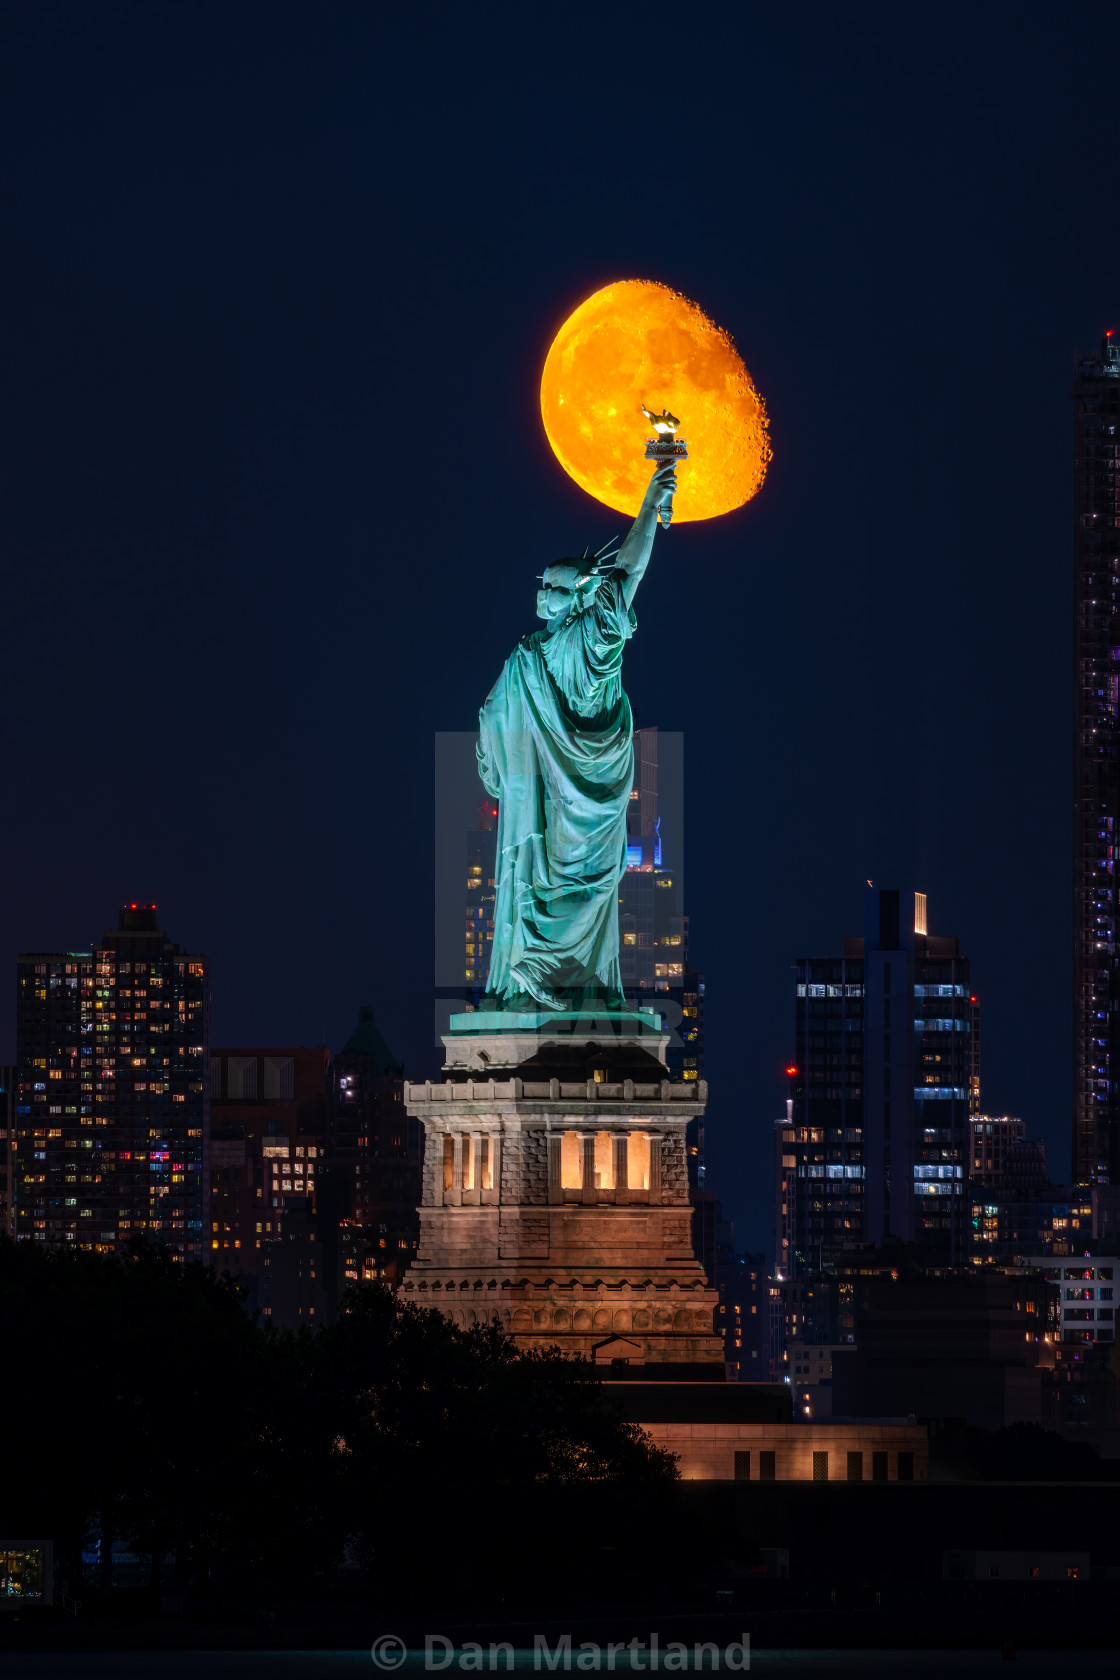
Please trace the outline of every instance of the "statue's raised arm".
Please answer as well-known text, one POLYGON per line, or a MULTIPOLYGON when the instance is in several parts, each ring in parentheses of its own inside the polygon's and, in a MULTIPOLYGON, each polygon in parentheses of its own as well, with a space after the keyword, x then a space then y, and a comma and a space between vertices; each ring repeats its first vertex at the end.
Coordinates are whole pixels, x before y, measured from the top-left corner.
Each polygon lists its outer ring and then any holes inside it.
POLYGON ((624 600, 627 607, 631 606, 639 584, 649 562, 657 525, 658 510, 663 501, 677 489, 675 462, 656 467, 645 494, 640 510, 615 559, 615 566, 620 574, 624 600))
POLYGON ((616 556, 604 549, 552 562, 540 576, 536 610, 545 627, 521 638, 480 712, 478 766, 486 790, 499 804, 493 934, 485 1009, 506 1011, 624 1009, 618 949, 618 889, 627 859, 627 816, 633 780, 633 718, 621 681, 623 650, 637 626, 632 603, 650 557, 659 515, 667 525, 676 484, 675 460, 686 452, 671 442, 680 423, 673 416, 645 411, 659 437, 646 450, 662 450, 636 518, 616 556))

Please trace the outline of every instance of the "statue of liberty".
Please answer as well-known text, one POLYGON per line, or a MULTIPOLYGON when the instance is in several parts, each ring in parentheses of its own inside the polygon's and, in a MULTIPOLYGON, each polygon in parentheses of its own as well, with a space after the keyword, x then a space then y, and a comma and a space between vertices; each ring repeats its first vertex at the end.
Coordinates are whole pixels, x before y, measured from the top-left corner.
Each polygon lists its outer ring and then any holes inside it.
POLYGON ((633 779, 633 721, 621 678, 624 645, 637 627, 632 603, 651 554, 660 505, 667 511, 677 482, 673 463, 657 466, 633 525, 618 551, 562 560, 546 567, 537 596, 537 614, 546 626, 524 637, 508 658, 480 713, 479 772, 486 790, 499 804, 493 945, 485 1007, 510 1010, 624 1009, 618 954, 618 889, 626 864, 627 812, 633 779))

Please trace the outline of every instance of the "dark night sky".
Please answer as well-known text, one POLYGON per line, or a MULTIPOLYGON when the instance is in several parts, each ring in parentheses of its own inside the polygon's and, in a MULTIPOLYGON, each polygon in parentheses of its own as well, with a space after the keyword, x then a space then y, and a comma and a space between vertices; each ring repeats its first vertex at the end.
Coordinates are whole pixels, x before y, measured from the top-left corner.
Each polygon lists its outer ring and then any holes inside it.
MULTIPOLYGON (((0 952, 88 945, 124 898, 154 898, 173 938, 214 958, 214 1041, 339 1044, 366 999, 414 1076, 432 1072, 434 734, 467 729, 513 641, 533 623, 534 576, 545 561, 620 524, 567 480, 547 449, 535 405, 539 369, 553 331, 575 302, 614 277, 656 277, 694 298, 732 332, 770 407, 775 459, 763 493, 741 513, 659 538, 625 672, 637 720, 685 732, 688 888, 694 952, 709 976, 710 1172, 745 1240, 770 1247, 770 1137, 792 1033, 789 962, 858 930, 864 877, 928 891, 932 931, 960 933, 984 1007, 984 1102, 1047 1136, 1056 1175, 1068 1170, 1071 359, 1120 314, 1115 8, 1098 5, 946 8, 682 6, 91 5, 9 0, 0 13, 0 470, 6 735, 0 952)), ((0 1055, 13 1054, 14 1019, 3 1012, 0 1055)))

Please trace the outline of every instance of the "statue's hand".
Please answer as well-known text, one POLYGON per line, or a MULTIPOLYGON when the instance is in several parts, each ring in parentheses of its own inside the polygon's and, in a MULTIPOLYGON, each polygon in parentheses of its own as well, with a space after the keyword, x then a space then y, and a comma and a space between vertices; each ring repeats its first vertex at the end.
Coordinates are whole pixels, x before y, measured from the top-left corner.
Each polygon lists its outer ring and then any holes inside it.
POLYGON ((644 498, 644 504, 647 509, 652 508, 656 509, 663 501, 677 489, 677 477, 675 463, 671 462, 657 467, 653 474, 644 498))

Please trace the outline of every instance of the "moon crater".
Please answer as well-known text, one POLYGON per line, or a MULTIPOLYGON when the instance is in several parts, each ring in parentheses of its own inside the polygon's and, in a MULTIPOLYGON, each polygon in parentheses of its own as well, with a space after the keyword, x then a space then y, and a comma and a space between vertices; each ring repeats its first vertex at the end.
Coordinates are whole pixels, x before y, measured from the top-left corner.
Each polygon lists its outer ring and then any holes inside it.
POLYGON ((643 454, 645 431, 641 405, 679 415, 690 456, 681 464, 673 517, 675 522, 713 518, 744 505, 761 487, 771 454, 765 405, 728 333, 707 317, 698 305, 657 281, 621 280, 601 289, 582 302, 559 329, 547 355, 541 381, 541 414, 549 443, 564 469, 591 497, 631 517, 638 511, 651 469, 643 454))

